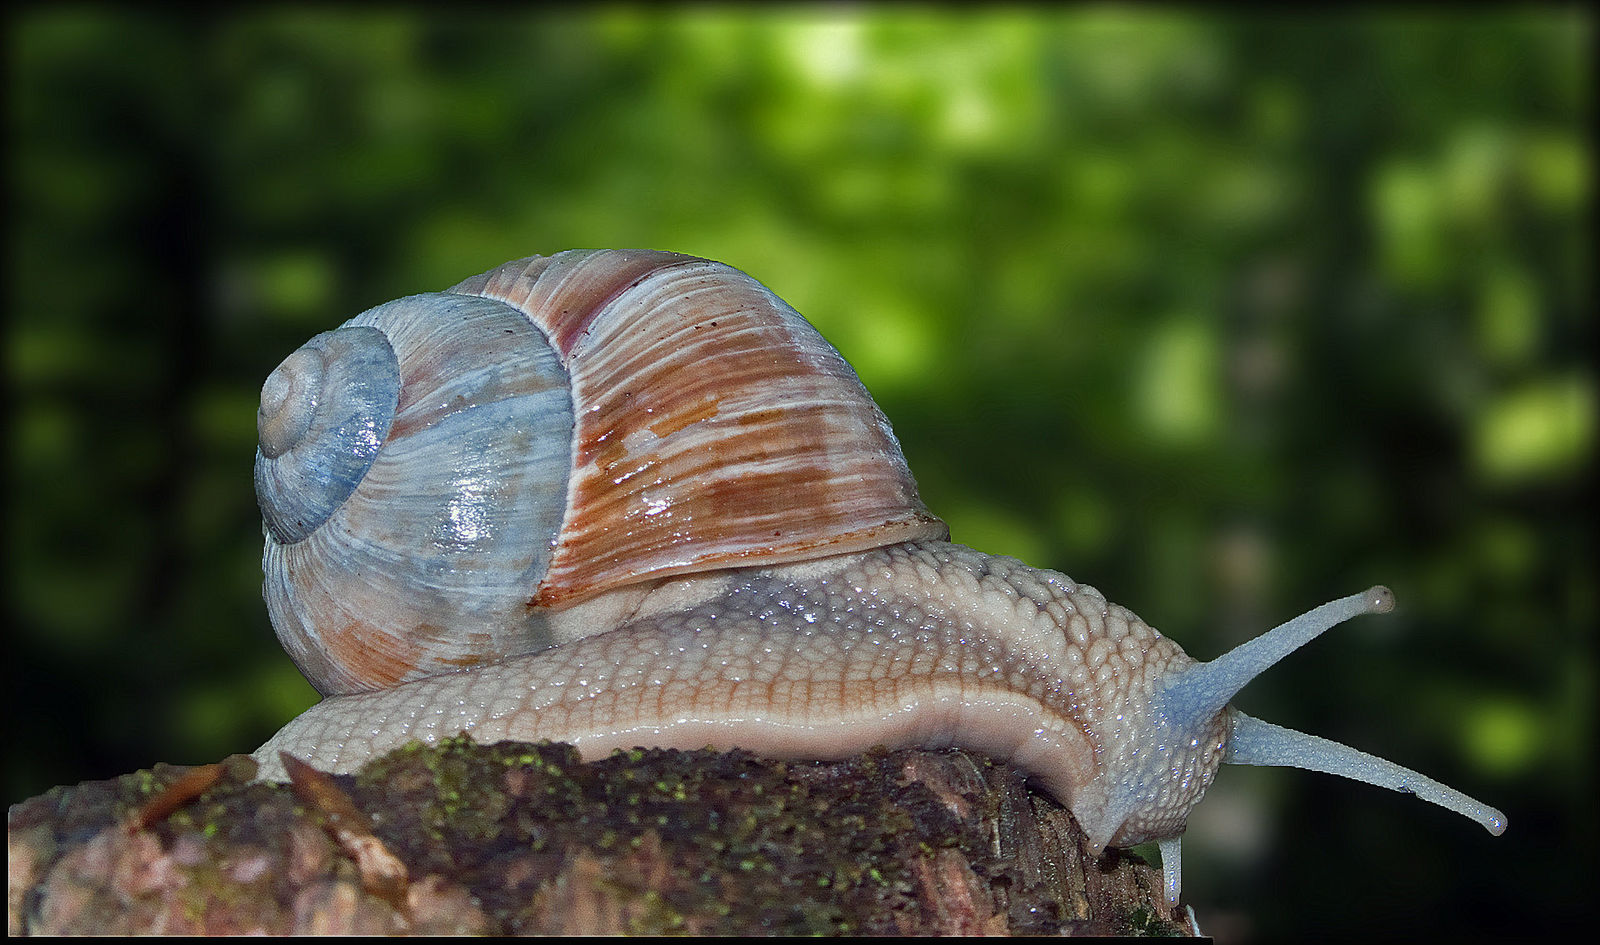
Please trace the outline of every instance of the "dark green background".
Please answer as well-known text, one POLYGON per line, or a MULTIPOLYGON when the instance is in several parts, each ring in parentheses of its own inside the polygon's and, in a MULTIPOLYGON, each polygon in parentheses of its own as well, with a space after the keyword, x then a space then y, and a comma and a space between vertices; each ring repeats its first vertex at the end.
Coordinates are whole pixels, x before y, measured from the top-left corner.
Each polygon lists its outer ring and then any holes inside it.
POLYGON ((1269 937, 1308 921, 1327 933, 1525 934, 1574 918, 1594 879, 1594 440, 1590 20, 1574 7, 1278 18, 1184 10, 837 8, 489 12, 265 10, 210 18, 128 14, 96 6, 11 13, 6 25, 7 249, 5 586, 8 799, 161 761, 200 762, 251 749, 314 697, 275 644, 259 596, 260 525, 250 489, 255 395, 265 374, 303 339, 387 298, 443 287, 516 256, 582 246, 645 246, 709 256, 748 270, 809 316, 850 359, 893 421, 927 500, 963 542, 1087 580, 1204 659, 1307 607, 1380 581, 1394 587, 1401 609, 1339 629, 1240 695, 1246 711, 1393 757, 1504 808, 1512 826, 1503 839, 1416 800, 1306 772, 1225 767, 1184 842, 1186 892, 1206 930, 1226 939, 1269 937))

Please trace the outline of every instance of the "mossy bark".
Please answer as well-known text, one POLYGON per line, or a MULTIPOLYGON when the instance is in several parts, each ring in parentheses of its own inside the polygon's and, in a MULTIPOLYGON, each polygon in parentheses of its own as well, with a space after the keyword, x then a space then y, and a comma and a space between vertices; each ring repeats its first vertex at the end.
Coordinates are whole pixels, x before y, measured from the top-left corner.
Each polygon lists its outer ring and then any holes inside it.
POLYGON ((741 752, 639 750, 586 764, 565 744, 477 746, 464 737, 434 748, 410 747, 346 777, 306 772, 293 787, 250 782, 254 764, 241 757, 205 771, 164 766, 108 781, 58 788, 9 809, 9 933, 418 933, 1005 934, 1194 934, 1191 922, 1162 908, 1160 872, 1128 852, 1091 857, 1072 817, 1050 799, 1027 789, 1018 771, 959 751, 878 751, 837 763, 769 761, 741 752))

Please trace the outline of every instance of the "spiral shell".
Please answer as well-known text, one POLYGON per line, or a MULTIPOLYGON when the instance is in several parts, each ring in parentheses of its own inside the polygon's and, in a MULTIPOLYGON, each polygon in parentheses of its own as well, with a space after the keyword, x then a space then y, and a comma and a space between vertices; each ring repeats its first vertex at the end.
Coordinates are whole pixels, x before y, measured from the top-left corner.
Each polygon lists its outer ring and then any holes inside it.
POLYGON ((945 538, 946 527, 926 510, 888 422, 843 359, 802 317, 754 279, 721 263, 664 252, 601 250, 516 260, 439 293, 412 296, 373 308, 292 353, 263 385, 255 484, 265 520, 264 595, 279 638, 308 678, 325 694, 371 690, 535 650, 552 643, 545 613, 626 585, 726 567, 795 561, 923 538, 945 538))

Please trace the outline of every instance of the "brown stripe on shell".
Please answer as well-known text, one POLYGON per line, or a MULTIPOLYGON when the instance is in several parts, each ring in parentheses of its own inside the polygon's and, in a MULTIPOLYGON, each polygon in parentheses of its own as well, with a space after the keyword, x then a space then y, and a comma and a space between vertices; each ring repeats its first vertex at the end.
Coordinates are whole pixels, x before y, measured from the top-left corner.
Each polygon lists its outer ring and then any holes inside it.
POLYGON ((549 570, 533 601, 541 606, 568 602, 640 580, 734 565, 768 564, 842 553, 908 540, 946 538, 949 530, 925 509, 888 422, 842 357, 790 307, 750 276, 722 264, 668 252, 576 251, 517 261, 465 281, 449 291, 497 298, 519 308, 547 333, 572 377, 576 425, 566 521, 549 570))

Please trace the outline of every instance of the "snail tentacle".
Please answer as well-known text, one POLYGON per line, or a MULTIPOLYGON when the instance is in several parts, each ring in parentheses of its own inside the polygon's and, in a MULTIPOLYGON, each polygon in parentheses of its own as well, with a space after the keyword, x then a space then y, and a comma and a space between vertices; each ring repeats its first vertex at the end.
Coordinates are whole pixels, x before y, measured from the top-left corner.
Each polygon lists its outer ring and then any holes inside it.
POLYGON ((1507 826, 1506 816, 1499 810, 1413 770, 1324 738, 1303 733, 1254 718, 1229 707, 1231 733, 1224 761, 1230 764, 1293 767, 1327 773, 1412 795, 1478 822, 1495 837, 1503 834, 1507 826))

